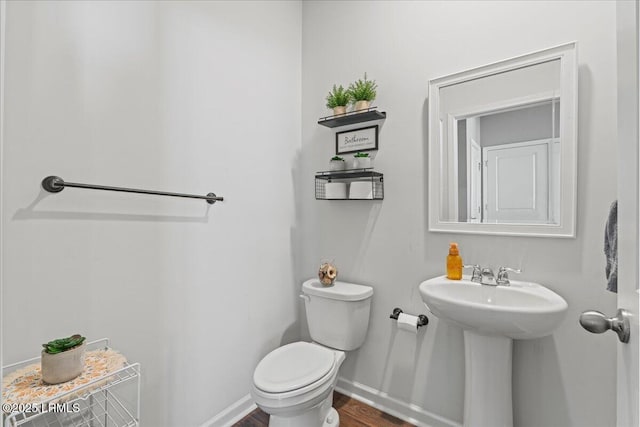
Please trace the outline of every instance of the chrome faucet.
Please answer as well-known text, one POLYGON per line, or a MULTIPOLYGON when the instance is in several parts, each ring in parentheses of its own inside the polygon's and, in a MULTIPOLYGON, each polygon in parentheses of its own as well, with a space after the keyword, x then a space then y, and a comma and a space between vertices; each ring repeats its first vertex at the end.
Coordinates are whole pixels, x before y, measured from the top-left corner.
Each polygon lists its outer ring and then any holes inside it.
POLYGON ((463 268, 473 268, 471 280, 473 282, 479 283, 483 285, 494 286, 502 285, 503 286, 509 286, 510 284, 508 272, 521 273, 521 269, 515 269, 508 267, 499 267, 497 277, 491 268, 482 268, 476 264, 474 265, 464 265, 463 268))
POLYGON ((498 284, 494 275, 493 269, 489 268, 483 268, 481 272, 481 285, 497 286, 498 284))

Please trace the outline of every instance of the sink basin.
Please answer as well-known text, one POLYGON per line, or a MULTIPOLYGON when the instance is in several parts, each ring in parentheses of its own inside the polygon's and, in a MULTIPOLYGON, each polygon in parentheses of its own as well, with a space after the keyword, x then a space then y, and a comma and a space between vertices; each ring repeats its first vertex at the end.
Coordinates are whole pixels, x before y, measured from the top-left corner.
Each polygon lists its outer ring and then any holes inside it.
POLYGON ((500 335, 515 339, 529 339, 542 337, 551 334, 563 319, 568 307, 564 299, 544 286, 535 283, 512 280, 510 286, 489 286, 470 281, 468 276, 463 276, 463 280, 450 280, 442 276, 422 282, 419 287, 422 298, 431 312, 439 318, 455 324, 464 329, 487 335, 500 335))

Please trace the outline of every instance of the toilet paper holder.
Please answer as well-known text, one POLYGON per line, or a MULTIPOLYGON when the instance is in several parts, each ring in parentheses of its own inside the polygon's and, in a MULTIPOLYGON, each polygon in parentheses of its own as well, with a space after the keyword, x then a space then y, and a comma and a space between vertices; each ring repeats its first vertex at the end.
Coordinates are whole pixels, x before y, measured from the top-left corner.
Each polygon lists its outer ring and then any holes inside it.
MULTIPOLYGON (((425 326, 427 325, 429 321, 427 316, 423 314, 417 315, 418 319, 417 327, 425 326)), ((403 311, 403 310, 399 308, 394 308, 392 313, 390 316, 391 319, 398 320, 399 314, 404 312, 403 311)))

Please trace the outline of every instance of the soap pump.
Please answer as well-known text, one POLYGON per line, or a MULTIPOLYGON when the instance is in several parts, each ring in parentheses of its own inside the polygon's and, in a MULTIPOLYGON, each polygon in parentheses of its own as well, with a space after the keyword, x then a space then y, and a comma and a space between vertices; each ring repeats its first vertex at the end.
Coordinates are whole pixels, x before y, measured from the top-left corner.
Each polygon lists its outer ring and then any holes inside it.
POLYGON ((463 261, 459 253, 458 243, 450 243, 449 254, 447 257, 447 278, 451 280, 462 280, 463 261))

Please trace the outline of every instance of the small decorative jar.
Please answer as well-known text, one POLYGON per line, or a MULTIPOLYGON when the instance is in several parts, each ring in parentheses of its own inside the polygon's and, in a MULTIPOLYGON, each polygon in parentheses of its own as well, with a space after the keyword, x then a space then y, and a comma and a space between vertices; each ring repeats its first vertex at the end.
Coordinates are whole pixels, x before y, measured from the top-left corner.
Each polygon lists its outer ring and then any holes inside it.
POLYGON ((318 277, 320 281, 323 286, 332 286, 337 278, 338 272, 337 268, 333 264, 328 262, 321 263, 318 273, 318 277))

